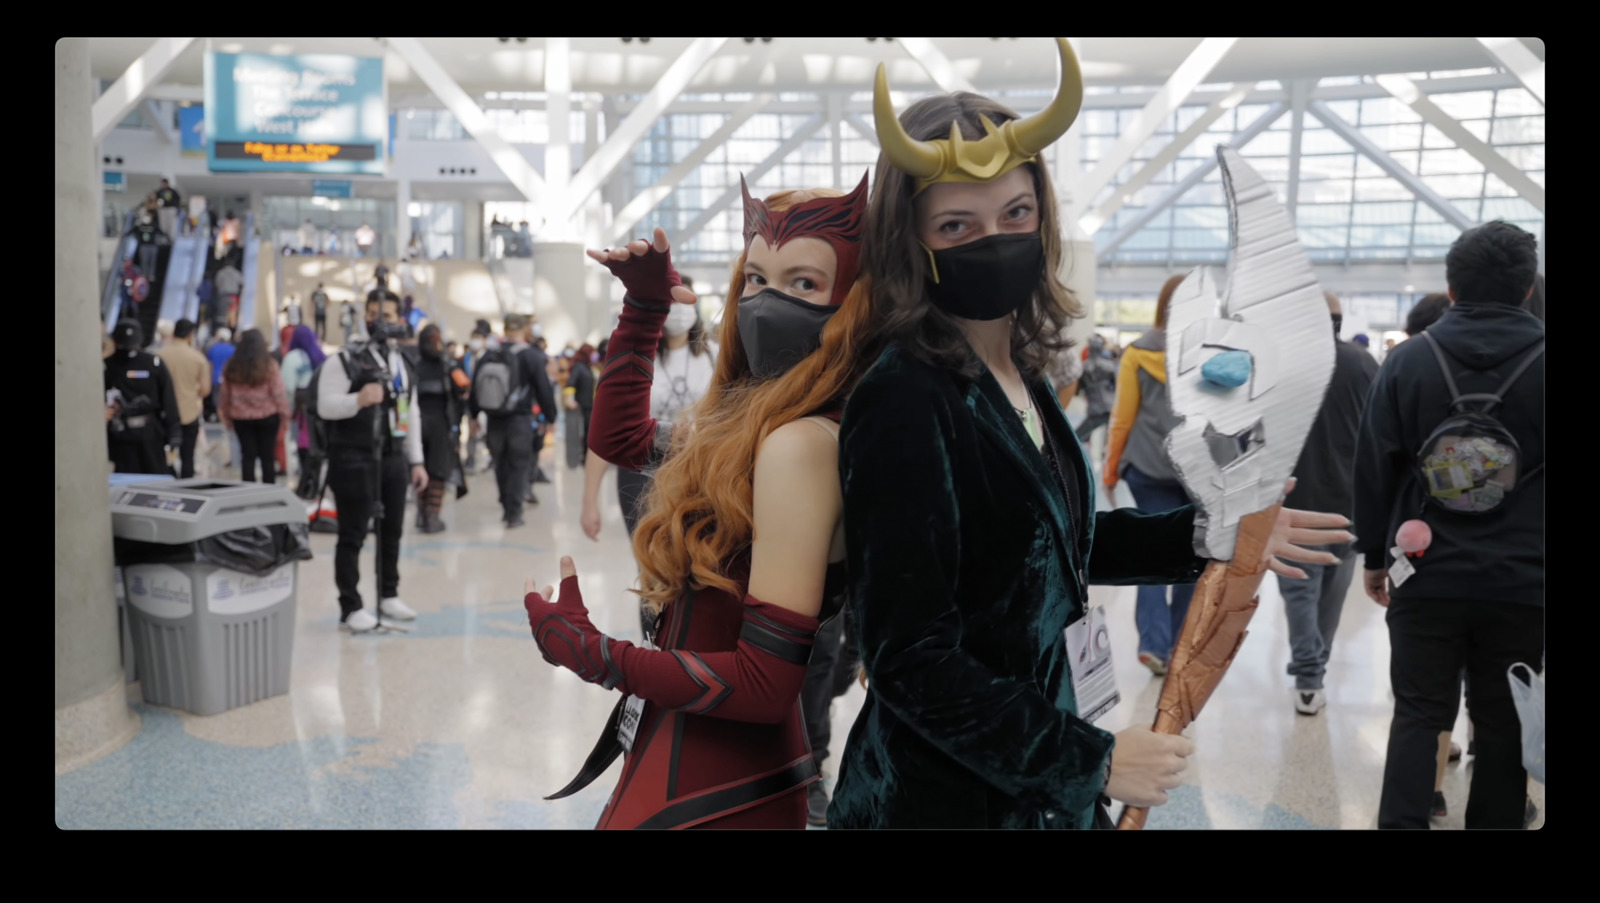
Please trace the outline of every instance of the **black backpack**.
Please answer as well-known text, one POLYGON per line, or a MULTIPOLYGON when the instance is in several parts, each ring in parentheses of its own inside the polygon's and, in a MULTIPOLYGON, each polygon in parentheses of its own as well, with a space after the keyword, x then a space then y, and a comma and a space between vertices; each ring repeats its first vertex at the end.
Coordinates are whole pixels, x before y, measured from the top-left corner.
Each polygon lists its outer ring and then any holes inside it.
POLYGON ((1439 509, 1457 514, 1480 515, 1500 510, 1506 499, 1544 466, 1522 473, 1518 440, 1493 416, 1510 388, 1544 352, 1544 343, 1541 339, 1516 367, 1495 393, 1461 395, 1452 374, 1450 357, 1432 335, 1424 331, 1422 335, 1434 353, 1451 396, 1450 414, 1426 439, 1416 457, 1417 474, 1425 499, 1439 509))

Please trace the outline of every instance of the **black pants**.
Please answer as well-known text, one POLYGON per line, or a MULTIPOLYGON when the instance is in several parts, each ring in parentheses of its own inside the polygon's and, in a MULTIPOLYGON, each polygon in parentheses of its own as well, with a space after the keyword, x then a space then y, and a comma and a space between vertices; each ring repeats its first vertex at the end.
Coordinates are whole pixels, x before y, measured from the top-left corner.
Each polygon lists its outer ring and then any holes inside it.
POLYGON ((164 441, 155 429, 147 427, 136 430, 128 430, 110 439, 109 446, 110 458, 117 473, 164 475, 172 473, 166 462, 164 441))
POLYGON ((326 329, 327 323, 326 312, 315 314, 314 321, 314 330, 318 340, 326 341, 326 329))
MULTIPOLYGON (((359 589, 359 558, 374 512, 375 502, 374 469, 379 466, 368 450, 335 449, 329 459, 328 486, 333 492, 337 509, 338 537, 335 556, 335 577, 343 619, 363 607, 359 589)), ((398 560, 410 470, 402 454, 388 454, 381 461, 381 484, 383 512, 376 568, 380 599, 398 596, 398 560)))
POLYGON ((844 618, 842 612, 823 624, 814 640, 806 678, 802 688, 801 707, 809 742, 815 759, 820 763, 828 757, 831 737, 831 721, 828 710, 834 697, 833 691, 836 668, 839 662, 842 645, 842 630, 844 618))
POLYGON ((246 482, 256 481, 256 464, 259 459, 261 467, 261 482, 270 484, 276 481, 275 465, 276 461, 275 448, 280 420, 280 416, 275 414, 267 418, 256 420, 234 420, 233 427, 238 436, 242 459, 239 463, 242 480, 246 482))
POLYGON ((534 447, 531 415, 513 415, 501 417, 490 417, 488 421, 486 441, 493 460, 500 501, 506 520, 520 519, 530 478, 534 447))
POLYGON ((180 448, 181 472, 180 478, 187 479, 195 476, 194 456, 202 418, 198 418, 193 422, 182 426, 182 442, 180 448))
POLYGON ((1544 648, 1542 607, 1483 601, 1405 599, 1392 601, 1386 617, 1391 641, 1391 679, 1396 706, 1390 731, 1379 812, 1379 828, 1427 828, 1436 773, 1439 734, 1452 730, 1458 711, 1463 665, 1471 686, 1467 710, 1474 726, 1476 751, 1466 814, 1466 828, 1521 829, 1527 800, 1527 775, 1522 764, 1520 724, 1510 693, 1506 669, 1519 661, 1541 671, 1544 648))
POLYGON ((1109 423, 1110 413, 1088 415, 1074 432, 1080 442, 1087 443, 1095 430, 1109 423))

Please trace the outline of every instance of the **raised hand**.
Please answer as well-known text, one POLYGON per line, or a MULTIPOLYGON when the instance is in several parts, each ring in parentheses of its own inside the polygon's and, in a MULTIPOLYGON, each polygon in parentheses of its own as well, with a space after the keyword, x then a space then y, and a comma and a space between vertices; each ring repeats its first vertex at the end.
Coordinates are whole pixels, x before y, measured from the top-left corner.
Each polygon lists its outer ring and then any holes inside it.
POLYGON ((697 303, 697 296, 683 285, 679 275, 671 263, 670 246, 664 230, 656 228, 651 243, 641 239, 633 241, 621 248, 587 251, 588 256, 605 266, 622 281, 626 292, 637 301, 660 304, 674 303, 697 303))

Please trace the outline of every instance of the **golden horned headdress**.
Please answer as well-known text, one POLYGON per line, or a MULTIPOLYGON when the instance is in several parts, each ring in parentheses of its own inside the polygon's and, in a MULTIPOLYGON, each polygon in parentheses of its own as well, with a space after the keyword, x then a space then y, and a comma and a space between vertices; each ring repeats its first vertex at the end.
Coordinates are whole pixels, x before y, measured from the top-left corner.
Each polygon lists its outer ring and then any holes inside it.
POLYGON ((986 135, 978 141, 964 140, 958 124, 952 123, 949 139, 919 141, 907 134, 896 116, 890 99, 886 67, 880 63, 877 71, 874 100, 875 127, 882 150, 896 167, 918 180, 917 193, 940 182, 989 182, 1036 158, 1039 152, 1060 138, 1072 126, 1082 106, 1083 81, 1077 58, 1066 38, 1057 38, 1061 63, 1061 78, 1056 96, 1048 107, 1032 117, 1008 121, 998 127, 982 116, 986 135))

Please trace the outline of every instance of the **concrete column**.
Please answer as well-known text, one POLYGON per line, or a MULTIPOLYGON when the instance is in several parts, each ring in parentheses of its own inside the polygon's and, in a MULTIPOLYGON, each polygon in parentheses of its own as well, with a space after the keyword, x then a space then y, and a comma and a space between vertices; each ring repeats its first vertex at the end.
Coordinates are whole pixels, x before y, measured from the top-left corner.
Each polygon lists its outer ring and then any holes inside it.
POLYGON ((96 150, 91 127, 92 94, 87 39, 65 38, 56 43, 55 330, 55 754, 57 774, 117 749, 138 731, 139 722, 126 705, 125 677, 120 664, 118 616, 112 578, 113 561, 108 486, 104 475, 109 471, 99 348, 96 272, 97 222, 96 150))
POLYGON ((1063 225, 1063 267, 1061 278, 1077 299, 1082 310, 1082 316, 1072 321, 1068 332, 1076 348, 1082 348, 1094 330, 1097 268, 1096 246, 1075 222, 1063 225))
POLYGON ((459 259, 478 260, 483 259, 487 250, 483 243, 484 223, 481 216, 484 211, 483 201, 475 199, 467 199, 462 202, 462 246, 456 249, 452 256, 459 259))
POLYGON ((535 241, 533 247, 533 291, 534 310, 551 350, 558 351, 569 341, 580 342, 589 333, 587 293, 586 257, 581 242, 547 242, 535 241))
POLYGON ((411 186, 408 179, 400 177, 397 182, 395 235, 394 240, 394 257, 397 262, 405 255, 414 226, 409 210, 411 202, 411 186))

